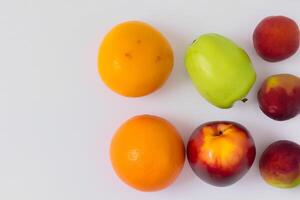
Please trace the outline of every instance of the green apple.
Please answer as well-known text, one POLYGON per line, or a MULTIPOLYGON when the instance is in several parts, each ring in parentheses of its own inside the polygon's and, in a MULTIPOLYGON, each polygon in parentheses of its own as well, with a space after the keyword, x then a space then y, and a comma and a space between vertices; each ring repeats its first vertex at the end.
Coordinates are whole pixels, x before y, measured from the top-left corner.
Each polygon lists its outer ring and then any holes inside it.
POLYGON ((243 100, 244 98, 250 90, 254 83, 256 78, 256 74, 249 57, 245 51, 234 43, 234 42, 227 38, 218 34, 212 33, 202 35, 191 44, 187 49, 185 56, 185 63, 187 71, 192 81, 201 95, 207 100, 214 105, 221 108, 229 108, 238 100, 243 100))

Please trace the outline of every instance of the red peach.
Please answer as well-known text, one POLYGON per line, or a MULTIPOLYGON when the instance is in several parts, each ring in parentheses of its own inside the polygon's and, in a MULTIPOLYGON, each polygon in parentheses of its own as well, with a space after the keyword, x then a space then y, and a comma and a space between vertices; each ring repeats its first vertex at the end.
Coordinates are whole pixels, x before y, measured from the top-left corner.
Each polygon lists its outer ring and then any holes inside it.
POLYGON ((283 188, 289 188, 294 187, 300 184, 300 145, 290 141, 285 140, 281 140, 273 143, 264 151, 262 155, 259 163, 259 167, 261 175, 266 182, 273 186, 283 188))
POLYGON ((256 52, 264 59, 271 62, 281 61, 295 54, 299 47, 300 37, 299 28, 295 21, 287 17, 283 16, 271 16, 262 20, 256 27, 253 34, 253 41, 256 52))
POLYGON ((260 108, 266 115, 275 120, 287 120, 296 116, 300 111, 300 78, 296 76, 289 74, 278 74, 269 77, 264 81, 259 91, 257 96, 260 108))

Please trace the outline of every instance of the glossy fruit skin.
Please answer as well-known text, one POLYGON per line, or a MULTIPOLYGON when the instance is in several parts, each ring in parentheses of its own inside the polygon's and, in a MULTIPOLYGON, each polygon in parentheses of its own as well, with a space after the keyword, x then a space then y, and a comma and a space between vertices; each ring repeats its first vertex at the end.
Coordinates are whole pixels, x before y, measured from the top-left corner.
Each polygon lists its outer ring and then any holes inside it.
POLYGON ((233 184, 243 177, 250 168, 255 160, 256 150, 254 142, 251 136, 245 127, 237 123, 228 121, 215 121, 206 123, 200 126, 192 133, 187 146, 187 156, 190 166, 198 177, 207 183, 216 186, 227 186, 233 184))
POLYGON ((106 85, 115 92, 121 95, 129 97, 138 97, 146 95, 160 88, 170 75, 173 67, 173 52, 170 45, 163 35, 151 26, 143 22, 135 21, 128 21, 115 26, 104 38, 99 50, 98 59, 98 68, 100 76, 106 85))
POLYGON ((256 27, 253 34, 253 43, 256 51, 265 61, 275 62, 283 60, 295 54, 299 47, 300 39, 300 35, 299 28, 295 21, 287 17, 283 16, 271 16, 262 20, 256 27))
POLYGON ((296 116, 300 111, 300 78, 296 76, 289 74, 278 74, 269 77, 264 81, 259 91, 257 96, 260 108, 266 115, 275 120, 280 120, 278 121, 286 120, 290 119, 296 116))
POLYGON ((120 126, 113 137, 110 148, 110 156, 113 168, 120 179, 128 185, 140 191, 155 191, 163 189, 175 181, 183 166, 185 158, 185 150, 183 142, 178 132, 169 122, 162 118, 150 115, 139 115, 130 119, 120 126))
POLYGON ((238 100, 242 100, 248 93, 254 83, 256 78, 256 74, 251 62, 251 61, 246 52, 229 39, 215 33, 203 34, 188 47, 185 56, 185 63, 187 71, 193 83, 200 94, 208 101, 212 104, 220 108, 229 108, 238 100))
POLYGON ((271 185, 275 187, 284 188, 291 188, 296 186, 300 184, 300 145, 297 144, 291 141, 285 140, 281 140, 271 144, 271 145, 266 148, 261 157, 259 163, 259 167, 261 175, 266 182, 271 185))

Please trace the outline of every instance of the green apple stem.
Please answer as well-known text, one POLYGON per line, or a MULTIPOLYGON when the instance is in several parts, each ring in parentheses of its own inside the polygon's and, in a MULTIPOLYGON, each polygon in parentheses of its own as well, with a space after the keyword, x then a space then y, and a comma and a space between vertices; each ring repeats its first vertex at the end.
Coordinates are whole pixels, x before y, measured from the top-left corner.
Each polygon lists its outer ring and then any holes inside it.
POLYGON ((248 99, 247 98, 243 98, 241 101, 244 103, 248 101, 248 99))

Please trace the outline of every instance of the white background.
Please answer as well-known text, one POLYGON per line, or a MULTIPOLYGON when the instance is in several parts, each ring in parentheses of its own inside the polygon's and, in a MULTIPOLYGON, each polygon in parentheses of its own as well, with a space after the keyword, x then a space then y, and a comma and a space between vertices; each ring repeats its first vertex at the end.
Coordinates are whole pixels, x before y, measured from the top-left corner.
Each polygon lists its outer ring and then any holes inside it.
POLYGON ((211 0, 180 1, 154 0, 146 1, 142 0, 122 1, 104 0, 1 0, 0 15, 0 200, 90 200, 109 199, 148 200, 185 199, 228 200, 241 199, 245 200, 262 199, 300 199, 300 188, 285 190, 273 188, 265 183, 259 175, 258 160, 264 148, 274 140, 287 139, 300 143, 300 116, 284 122, 272 121, 259 110, 255 96, 262 80, 271 74, 285 72, 300 75, 300 52, 283 62, 269 63, 262 60, 254 51, 251 38, 255 26, 263 17, 271 15, 286 15, 300 23, 300 0, 249 0, 241 1, 225 0, 221 1, 211 0), (118 126, 127 119, 135 115, 145 113, 158 115, 167 119, 175 125, 186 142, 192 130, 202 123, 213 120, 232 120, 240 123, 248 128, 255 140, 257 148, 257 158, 251 170, 237 183, 229 187, 219 188, 208 185, 195 176, 187 163, 175 183, 161 192, 145 193, 131 189, 118 179, 111 168, 109 157, 109 148, 111 137, 118 126), (119 96, 108 89, 99 78, 97 70, 97 55, 99 45, 103 37, 115 24, 132 19, 145 21, 153 25, 165 35, 174 49, 175 63, 171 76, 161 89, 145 97, 139 98, 127 98, 119 96), (233 39, 249 53, 257 72, 257 81, 249 95, 247 103, 236 103, 233 108, 226 110, 219 109, 209 104, 197 93, 187 75, 183 62, 185 47, 199 35, 208 32, 217 32, 233 39))

